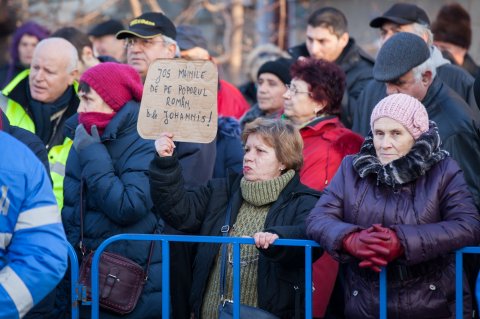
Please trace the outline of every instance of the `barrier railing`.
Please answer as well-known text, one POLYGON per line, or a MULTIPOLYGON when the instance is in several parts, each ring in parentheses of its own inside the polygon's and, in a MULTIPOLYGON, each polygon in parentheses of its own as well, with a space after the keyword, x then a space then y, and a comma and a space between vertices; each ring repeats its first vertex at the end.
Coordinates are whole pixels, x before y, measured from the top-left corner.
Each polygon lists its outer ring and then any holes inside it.
MULTIPOLYGON (((234 318, 240 318, 240 244, 255 244, 252 238, 227 237, 207 236, 164 235, 142 234, 119 234, 111 237, 104 241, 97 249, 93 257, 91 270, 92 286, 91 295, 92 293, 91 311, 92 319, 99 319, 99 292, 98 271, 100 255, 105 249, 109 245, 113 242, 121 240, 140 241, 162 241, 162 318, 169 318, 170 308, 169 255, 170 242, 210 243, 215 244, 227 243, 233 245, 233 279, 234 318)), ((275 245, 288 246, 301 246, 305 247, 305 265, 312 265, 312 247, 320 247, 315 241, 304 240, 280 239, 275 241, 275 245)), ((312 318, 312 272, 311 267, 306 267, 305 278, 305 318, 312 318)))
MULTIPOLYGON (((480 254, 480 247, 474 246, 476 247, 466 247, 455 252, 455 258, 456 262, 455 269, 455 283, 456 301, 456 305, 455 312, 456 318, 463 318, 463 254, 467 253, 474 254, 480 254)), ((380 319, 387 319, 387 282, 386 269, 382 269, 380 276, 380 319)), ((472 291, 472 298, 475 298, 474 293, 476 292, 472 291)))
MULTIPOLYGON (((162 318, 169 318, 170 312, 170 270, 169 266, 170 260, 170 242, 210 243, 215 244, 229 243, 233 245, 233 284, 234 318, 240 318, 240 245, 249 244, 254 244, 254 240, 250 238, 203 236, 168 235, 139 234, 123 234, 110 237, 101 244, 96 251, 93 258, 91 272, 92 301, 90 302, 92 319, 99 319, 99 291, 98 272, 100 254, 113 242, 122 240, 141 241, 162 241, 162 318)), ((78 258, 73 247, 68 244, 68 251, 71 269, 71 310, 73 319, 79 319, 79 305, 86 290, 78 283, 79 269, 78 258)), ((466 247, 456 251, 455 287, 456 291, 456 318, 463 318, 463 254, 467 253, 474 254, 480 254, 480 247, 466 247)), ((312 247, 320 247, 316 242, 308 240, 279 239, 275 241, 275 245, 305 247, 305 265, 312 265, 312 247)), ((387 280, 386 269, 382 268, 379 280, 380 319, 387 319, 387 280)), ((305 318, 312 318, 312 272, 311 267, 306 267, 305 278, 305 318)))

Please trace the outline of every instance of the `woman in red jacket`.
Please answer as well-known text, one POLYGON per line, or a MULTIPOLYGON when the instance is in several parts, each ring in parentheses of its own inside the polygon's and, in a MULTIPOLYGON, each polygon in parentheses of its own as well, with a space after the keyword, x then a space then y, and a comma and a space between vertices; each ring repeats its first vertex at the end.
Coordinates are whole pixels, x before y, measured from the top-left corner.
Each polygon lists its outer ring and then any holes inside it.
MULTIPOLYGON (((304 142, 303 154, 304 158, 304 164, 300 172, 301 181, 308 186, 321 191, 329 184, 345 156, 359 151, 363 140, 361 136, 344 127, 340 120, 341 104, 345 88, 345 73, 336 65, 327 61, 309 58, 299 60, 293 64, 291 69, 292 81, 284 95, 285 103, 284 115, 300 128, 300 132, 304 142)), ((313 266, 313 281, 315 289, 313 296, 313 314, 315 318, 323 318, 334 286, 339 264, 331 258, 328 254, 324 254, 313 266)))

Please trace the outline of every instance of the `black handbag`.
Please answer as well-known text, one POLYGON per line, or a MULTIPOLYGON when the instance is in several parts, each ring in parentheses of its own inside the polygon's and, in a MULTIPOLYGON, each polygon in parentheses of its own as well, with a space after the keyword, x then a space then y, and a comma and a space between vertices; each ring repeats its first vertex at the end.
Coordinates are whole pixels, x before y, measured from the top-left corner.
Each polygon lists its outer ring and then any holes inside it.
MULTIPOLYGON (((220 291, 221 303, 218 308, 219 314, 219 319, 233 319, 233 301, 224 299, 225 283, 226 272, 227 252, 227 243, 222 244, 221 261, 220 284, 220 291)), ((259 308, 247 305, 240 304, 240 319, 278 319, 280 318, 266 311, 259 308)), ((231 203, 229 202, 228 206, 224 225, 221 230, 224 237, 228 237, 228 232, 230 228, 231 203)))
MULTIPOLYGON (((135 262, 123 256, 109 252, 102 252, 99 263, 99 269, 98 273, 99 283, 99 303, 100 307, 121 315, 128 314, 134 310, 148 277, 149 268, 154 246, 154 241, 151 241, 147 264, 145 270, 135 262)), ((86 248, 83 243, 83 217, 84 209, 86 203, 84 193, 84 182, 82 178, 81 184, 80 201, 80 221, 81 237, 79 245, 81 251, 84 256, 80 268, 79 283, 86 287, 86 297, 87 301, 91 300, 91 269, 94 251, 85 256, 86 248)))

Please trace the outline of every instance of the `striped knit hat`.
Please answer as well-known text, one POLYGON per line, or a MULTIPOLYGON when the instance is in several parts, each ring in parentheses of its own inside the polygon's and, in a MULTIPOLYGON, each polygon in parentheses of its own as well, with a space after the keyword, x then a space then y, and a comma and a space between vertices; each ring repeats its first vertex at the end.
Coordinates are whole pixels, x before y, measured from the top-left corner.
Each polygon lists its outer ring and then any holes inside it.
POLYGON ((390 95, 381 100, 375 107, 371 114, 370 125, 373 132, 373 125, 376 120, 383 117, 387 117, 395 120, 402 124, 416 140, 422 134, 429 130, 429 118, 426 110, 423 104, 415 98, 403 93, 399 93, 390 95))

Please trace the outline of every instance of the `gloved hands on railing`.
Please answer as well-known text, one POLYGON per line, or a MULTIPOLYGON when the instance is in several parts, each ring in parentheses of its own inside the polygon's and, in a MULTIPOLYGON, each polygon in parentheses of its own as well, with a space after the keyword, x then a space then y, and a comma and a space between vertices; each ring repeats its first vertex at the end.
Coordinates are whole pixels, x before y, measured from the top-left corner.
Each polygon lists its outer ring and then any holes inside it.
POLYGON ((375 252, 375 260, 371 257, 361 261, 358 265, 363 268, 368 267, 376 271, 380 271, 378 260, 382 260, 386 263, 383 266, 403 255, 404 249, 400 242, 396 232, 391 229, 383 227, 379 224, 375 224, 365 231, 371 235, 369 236, 363 236, 361 240, 371 250, 375 252))

